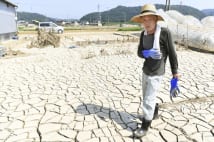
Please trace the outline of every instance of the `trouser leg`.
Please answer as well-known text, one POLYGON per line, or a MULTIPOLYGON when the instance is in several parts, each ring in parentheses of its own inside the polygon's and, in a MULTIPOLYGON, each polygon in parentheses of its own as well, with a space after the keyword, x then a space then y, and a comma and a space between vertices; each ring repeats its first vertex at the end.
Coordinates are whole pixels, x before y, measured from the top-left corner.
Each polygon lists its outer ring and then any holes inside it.
POLYGON ((152 120, 154 115, 156 103, 156 96, 158 92, 162 79, 162 76, 150 76, 143 74, 143 87, 142 85, 143 89, 143 104, 142 108, 143 112, 143 115, 146 120, 152 120))
POLYGON ((153 119, 154 115, 158 113, 158 105, 156 105, 156 95, 158 92, 158 90, 162 80, 162 76, 148 76, 144 74, 143 75, 143 80, 142 84, 143 94, 143 107, 142 105, 143 115, 141 128, 136 129, 134 132, 134 136, 139 138, 145 136, 150 126, 153 119))

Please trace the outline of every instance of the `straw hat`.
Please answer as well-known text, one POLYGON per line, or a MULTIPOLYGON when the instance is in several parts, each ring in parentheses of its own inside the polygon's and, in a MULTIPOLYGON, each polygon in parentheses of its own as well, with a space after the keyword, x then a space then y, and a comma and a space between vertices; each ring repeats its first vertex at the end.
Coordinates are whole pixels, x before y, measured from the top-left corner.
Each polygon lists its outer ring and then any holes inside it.
POLYGON ((156 15, 157 16, 159 21, 164 21, 164 19, 158 14, 157 13, 156 7, 152 4, 147 4, 143 6, 142 5, 141 12, 140 14, 135 16, 131 18, 131 21, 139 23, 142 23, 142 17, 148 15, 156 15))

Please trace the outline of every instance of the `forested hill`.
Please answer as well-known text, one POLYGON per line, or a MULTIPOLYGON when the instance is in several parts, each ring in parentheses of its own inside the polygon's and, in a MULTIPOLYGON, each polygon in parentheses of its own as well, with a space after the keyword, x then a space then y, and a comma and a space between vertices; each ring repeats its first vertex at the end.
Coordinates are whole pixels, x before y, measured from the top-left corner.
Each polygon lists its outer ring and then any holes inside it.
POLYGON ((206 9, 202 10, 203 12, 203 14, 204 12, 206 16, 214 16, 214 9, 206 9))
POLYGON ((22 12, 17 12, 18 20, 22 20, 26 21, 30 23, 33 21, 31 20, 41 21, 39 22, 53 21, 53 22, 60 21, 67 21, 65 20, 69 21, 73 21, 76 19, 66 19, 54 18, 48 17, 44 15, 36 13, 22 12))
MULTIPOLYGON (((118 6, 115 8, 111 9, 107 11, 102 12, 99 14, 98 12, 90 13, 86 15, 79 19, 81 21, 97 22, 98 18, 101 17, 102 22, 125 22, 129 21, 131 17, 140 13, 141 7, 142 6, 132 7, 118 6)), ((205 16, 214 15, 214 9, 204 10, 201 11, 195 8, 189 6, 179 5, 173 5, 169 8, 172 10, 176 10, 180 12, 185 15, 191 15, 199 19, 201 19, 205 17, 205 16)), ((58 18, 58 19, 45 16, 41 14, 36 13, 22 12, 18 12, 18 20, 23 20, 28 22, 32 22, 32 20, 43 21, 52 21, 67 20, 72 21, 76 19, 62 19, 58 18)), ((165 5, 157 4, 156 5, 157 9, 164 9, 165 5)))
POLYGON ((18 20, 23 20, 29 22, 33 21, 31 20, 44 21, 48 21, 53 19, 48 17, 47 17, 41 14, 36 13, 22 12, 17 12, 18 20))
MULTIPOLYGON (((132 7, 119 6, 117 7, 100 13, 102 22, 120 22, 129 21, 131 17, 140 13, 141 7, 142 6, 132 7)), ((170 10, 176 10, 185 15, 191 15, 199 19, 201 19, 205 17, 206 15, 201 11, 195 8, 189 6, 179 5, 172 5, 171 7, 170 5, 170 10)), ((93 12, 95 13, 90 13, 84 16, 80 19, 80 21, 84 21, 95 22, 99 17, 99 13, 97 12, 93 12)), ((165 5, 157 4, 156 3, 156 8, 159 9, 164 9, 165 5)))

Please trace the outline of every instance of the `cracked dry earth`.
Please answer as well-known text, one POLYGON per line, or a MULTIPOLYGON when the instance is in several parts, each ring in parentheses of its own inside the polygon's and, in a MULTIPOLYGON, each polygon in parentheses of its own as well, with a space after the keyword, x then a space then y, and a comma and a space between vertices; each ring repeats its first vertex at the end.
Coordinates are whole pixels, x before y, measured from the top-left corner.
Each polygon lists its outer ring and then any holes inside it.
MULTIPOLYGON (((169 81, 171 77, 168 62, 166 68, 166 73, 157 100, 160 104, 159 119, 153 121, 150 129, 146 136, 141 139, 133 139, 132 132, 140 122, 138 118, 142 115, 141 110, 141 76, 142 60, 138 58, 135 54, 129 54, 98 56, 86 59, 79 56, 83 50, 77 48, 73 49, 63 48, 46 48, 42 49, 32 49, 36 54, 23 57, 7 59, 0 59, 0 141, 11 142, 38 141, 89 142, 214 142, 214 71, 213 54, 203 53, 188 50, 184 51, 178 51, 179 65, 180 73, 182 76, 179 83, 182 94, 171 103, 169 96, 169 81)), ((135 53, 137 45, 134 42, 130 48, 135 53)))

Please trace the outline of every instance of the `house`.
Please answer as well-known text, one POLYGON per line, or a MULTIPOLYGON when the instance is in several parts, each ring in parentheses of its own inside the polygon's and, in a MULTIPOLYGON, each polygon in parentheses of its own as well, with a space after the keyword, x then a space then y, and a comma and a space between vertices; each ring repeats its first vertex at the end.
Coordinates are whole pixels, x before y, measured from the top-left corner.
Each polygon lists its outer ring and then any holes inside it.
POLYGON ((13 36, 17 34, 17 15, 16 10, 17 6, 16 5, 12 3, 7 0, 0 0, 0 41, 5 40, 11 39, 13 36))

